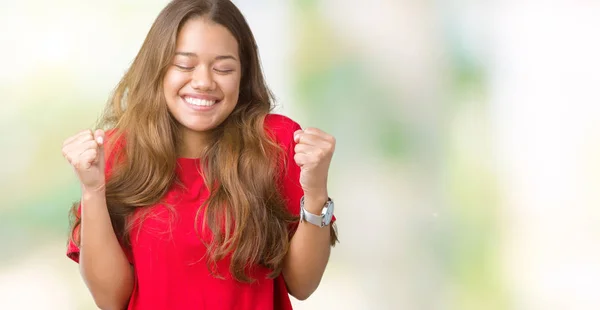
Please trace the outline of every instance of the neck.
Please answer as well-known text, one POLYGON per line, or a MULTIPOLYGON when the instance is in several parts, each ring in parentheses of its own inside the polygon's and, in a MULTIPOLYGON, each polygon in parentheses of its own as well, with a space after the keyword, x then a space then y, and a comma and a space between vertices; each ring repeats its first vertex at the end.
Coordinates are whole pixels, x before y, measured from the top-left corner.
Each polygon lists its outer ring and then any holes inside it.
POLYGON ((187 129, 182 129, 182 138, 181 143, 178 149, 178 156, 185 158, 199 158, 202 151, 207 145, 208 137, 208 133, 204 132, 198 132, 187 129))

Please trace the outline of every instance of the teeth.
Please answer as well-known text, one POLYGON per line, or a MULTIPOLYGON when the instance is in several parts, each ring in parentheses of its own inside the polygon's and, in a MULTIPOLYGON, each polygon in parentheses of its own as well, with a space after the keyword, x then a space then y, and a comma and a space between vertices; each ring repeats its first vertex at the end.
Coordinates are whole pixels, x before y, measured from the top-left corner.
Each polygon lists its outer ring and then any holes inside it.
POLYGON ((217 102, 212 100, 207 100, 189 97, 185 97, 184 100, 188 103, 198 106, 211 106, 215 104, 217 102))

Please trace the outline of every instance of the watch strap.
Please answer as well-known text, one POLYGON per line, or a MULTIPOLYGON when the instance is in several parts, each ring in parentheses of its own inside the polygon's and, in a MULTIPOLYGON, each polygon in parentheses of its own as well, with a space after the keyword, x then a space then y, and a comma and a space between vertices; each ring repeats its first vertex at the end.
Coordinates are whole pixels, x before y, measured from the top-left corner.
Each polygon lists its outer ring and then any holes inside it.
MULTIPOLYGON (((326 227, 324 218, 325 216, 322 211, 321 215, 316 215, 309 212, 304 208, 304 195, 301 199, 300 204, 301 211, 300 212, 300 221, 306 221, 314 225, 320 227, 324 227, 325 225, 326 227)), ((332 200, 329 197, 323 208, 332 200)))
POLYGON ((316 226, 322 227, 324 226, 323 215, 316 215, 309 212, 302 208, 303 210, 304 220, 316 226))

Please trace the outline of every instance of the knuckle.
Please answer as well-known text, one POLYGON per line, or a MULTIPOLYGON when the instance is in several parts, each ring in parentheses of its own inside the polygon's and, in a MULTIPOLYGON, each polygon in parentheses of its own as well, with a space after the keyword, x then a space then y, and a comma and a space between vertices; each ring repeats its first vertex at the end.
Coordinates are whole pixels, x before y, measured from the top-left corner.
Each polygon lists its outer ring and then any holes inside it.
POLYGON ((327 151, 330 153, 334 151, 335 147, 335 143, 330 143, 327 148, 327 151))
POLYGON ((316 156, 312 157, 310 162, 315 165, 315 166, 321 162, 322 157, 320 156, 316 156))
POLYGON ((319 148, 315 152, 316 158, 314 159, 318 160, 324 157, 325 153, 325 151, 324 150, 319 148))
POLYGON ((61 149, 62 156, 63 155, 66 159, 66 157, 70 157, 72 156, 71 151, 67 148, 65 147, 61 149))

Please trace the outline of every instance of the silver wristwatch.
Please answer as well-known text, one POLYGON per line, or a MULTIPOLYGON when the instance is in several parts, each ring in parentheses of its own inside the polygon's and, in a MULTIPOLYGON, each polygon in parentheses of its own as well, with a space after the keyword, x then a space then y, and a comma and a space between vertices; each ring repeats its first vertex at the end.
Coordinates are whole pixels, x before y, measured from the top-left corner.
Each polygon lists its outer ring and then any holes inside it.
POLYGON ((309 212, 304 209, 304 195, 300 202, 300 222, 306 221, 316 226, 323 227, 329 225, 332 219, 334 210, 334 201, 329 197, 323 208, 320 215, 316 215, 309 212))

